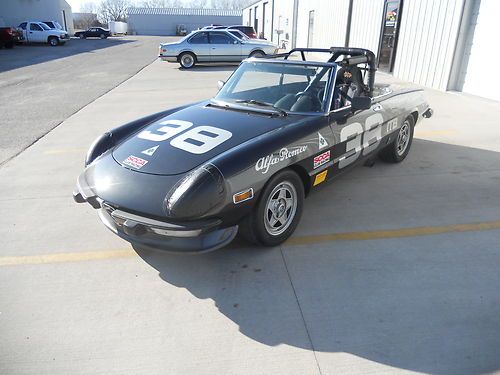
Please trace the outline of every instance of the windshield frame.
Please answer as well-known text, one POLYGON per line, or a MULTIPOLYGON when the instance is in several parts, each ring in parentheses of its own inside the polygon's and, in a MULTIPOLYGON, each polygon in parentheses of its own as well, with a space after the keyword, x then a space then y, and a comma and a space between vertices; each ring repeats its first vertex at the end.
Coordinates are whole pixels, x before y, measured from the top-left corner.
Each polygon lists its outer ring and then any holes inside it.
MULTIPOLYGON (((225 83, 229 82, 235 75, 243 64, 257 62, 255 63, 289 65, 304 66, 321 67, 330 69, 330 73, 325 85, 325 97, 326 99, 324 107, 321 111, 309 112, 303 112, 284 110, 288 115, 305 115, 324 116, 331 112, 330 110, 332 103, 335 86, 334 84, 338 67, 338 64, 334 62, 320 62, 296 60, 288 60, 264 58, 256 58, 252 57, 244 60, 239 64, 238 68, 234 70, 225 83)), ((217 98, 220 92, 220 91, 210 100, 215 104, 219 105, 223 102, 226 106, 233 107, 242 107, 235 103, 227 102, 221 98, 217 98)), ((272 108, 268 109, 272 111, 272 108)))

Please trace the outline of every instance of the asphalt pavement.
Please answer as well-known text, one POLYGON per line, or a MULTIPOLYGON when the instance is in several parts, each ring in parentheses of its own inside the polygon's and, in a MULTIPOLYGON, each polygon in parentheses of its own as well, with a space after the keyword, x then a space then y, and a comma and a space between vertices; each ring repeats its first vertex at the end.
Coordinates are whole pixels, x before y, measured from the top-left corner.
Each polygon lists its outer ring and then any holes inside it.
MULTIPOLYGON (((177 65, 155 61, 131 78, 90 103, 23 152, 0 167, 0 235, 3 241, 0 251, 0 374, 15 374, 340 374, 395 373, 473 374, 500 373, 500 203, 500 128, 500 103, 458 93, 425 91, 436 115, 418 124, 409 158, 395 166, 379 162, 371 168, 360 167, 309 196, 298 230, 290 240, 277 248, 257 248, 239 240, 221 250, 195 257, 142 251, 137 252, 102 226, 91 206, 73 203, 71 195, 77 175, 82 171, 85 152, 91 141, 108 129, 149 113, 215 95, 217 80, 226 80, 235 66, 202 67, 181 71, 177 65)), ((379 81, 394 82, 390 76, 379 75, 379 81)))
POLYGON ((74 113, 135 74, 145 66, 151 63, 157 56, 159 43, 168 39, 164 37, 124 36, 105 39, 90 38, 85 40, 73 39, 61 46, 53 47, 42 44, 17 46, 11 50, 0 48, 0 164, 22 151, 74 113))

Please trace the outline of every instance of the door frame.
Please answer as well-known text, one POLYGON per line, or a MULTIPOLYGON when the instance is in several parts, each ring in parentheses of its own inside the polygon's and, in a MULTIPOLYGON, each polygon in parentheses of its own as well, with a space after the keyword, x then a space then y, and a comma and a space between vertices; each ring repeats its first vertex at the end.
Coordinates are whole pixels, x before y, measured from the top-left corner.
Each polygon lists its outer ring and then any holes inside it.
POLYGON ((384 8, 382 16, 381 26, 380 30, 379 43, 377 53, 377 70, 379 67, 380 59, 380 55, 382 47, 384 31, 387 12, 387 6, 389 2, 399 1, 399 14, 396 23, 396 32, 395 37, 394 46, 391 59, 387 73, 392 73, 394 69, 395 59, 396 59, 399 36, 401 25, 402 14, 403 10, 404 0, 384 0, 384 8))

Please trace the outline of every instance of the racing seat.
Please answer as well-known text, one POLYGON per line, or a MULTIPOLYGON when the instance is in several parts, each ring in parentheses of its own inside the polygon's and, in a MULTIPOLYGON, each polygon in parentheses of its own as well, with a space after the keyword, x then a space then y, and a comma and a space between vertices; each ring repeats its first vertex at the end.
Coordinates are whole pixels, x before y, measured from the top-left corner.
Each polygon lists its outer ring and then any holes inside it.
POLYGON ((336 94, 334 100, 334 109, 342 108, 349 105, 353 97, 357 97, 363 95, 365 91, 365 86, 361 71, 357 66, 347 66, 339 69, 336 78, 336 94))

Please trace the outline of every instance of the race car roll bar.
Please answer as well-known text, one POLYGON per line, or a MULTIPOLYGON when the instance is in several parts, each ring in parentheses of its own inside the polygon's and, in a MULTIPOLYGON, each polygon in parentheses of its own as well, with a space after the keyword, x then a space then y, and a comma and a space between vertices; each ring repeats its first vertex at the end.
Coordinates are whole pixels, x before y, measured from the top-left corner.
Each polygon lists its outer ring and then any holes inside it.
POLYGON ((345 56, 341 63, 344 65, 355 65, 365 63, 368 65, 368 85, 369 95, 371 96, 373 92, 376 68, 376 61, 374 53, 369 50, 360 48, 336 47, 332 47, 328 49, 318 48, 295 48, 282 55, 286 61, 290 55, 296 52, 300 52, 303 61, 306 61, 305 52, 322 53, 328 53, 332 55, 327 62, 335 62, 341 56, 345 56))

